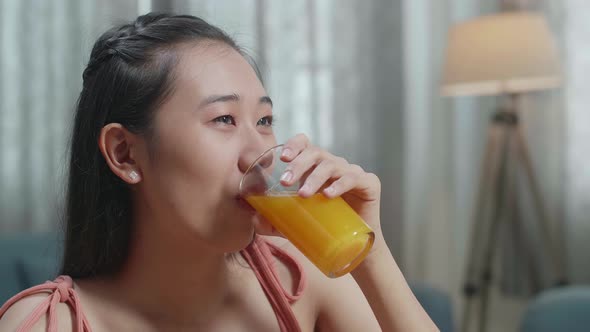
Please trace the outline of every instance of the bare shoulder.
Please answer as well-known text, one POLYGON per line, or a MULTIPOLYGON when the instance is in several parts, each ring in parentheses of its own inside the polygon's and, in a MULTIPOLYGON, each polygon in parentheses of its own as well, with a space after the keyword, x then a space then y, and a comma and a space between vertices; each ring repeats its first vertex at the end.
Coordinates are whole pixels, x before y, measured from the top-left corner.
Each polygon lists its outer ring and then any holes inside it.
MULTIPOLYGON (((38 305, 39 305, 51 295, 48 293, 43 293, 41 294, 36 294, 25 297, 12 305, 5 313, 0 320, 0 331, 14 331, 28 318, 38 305)), ((56 308, 56 316, 58 324, 58 330, 70 332, 74 330, 73 325, 75 321, 73 312, 66 303, 59 303, 56 308)), ((47 318, 45 314, 31 327, 30 331, 46 331, 47 327, 47 318)))
POLYGON ((338 278, 332 279, 327 277, 322 273, 296 248, 286 239, 274 237, 265 237, 266 240, 274 244, 292 255, 303 267, 308 281, 307 292, 312 292, 317 311, 316 331, 380 331, 381 330, 368 302, 355 280, 350 274, 338 278))

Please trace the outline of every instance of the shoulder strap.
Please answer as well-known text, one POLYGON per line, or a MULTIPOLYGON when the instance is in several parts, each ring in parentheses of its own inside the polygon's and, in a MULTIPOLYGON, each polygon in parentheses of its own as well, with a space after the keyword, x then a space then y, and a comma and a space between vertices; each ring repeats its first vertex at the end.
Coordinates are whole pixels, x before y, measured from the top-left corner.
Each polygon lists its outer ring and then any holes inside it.
POLYGON ((278 320, 281 331, 286 332, 301 331, 298 323, 290 305, 300 298, 305 287, 306 281, 302 266, 290 255, 285 251, 269 242, 265 241, 262 237, 256 236, 253 242, 245 249, 241 253, 253 270, 273 308, 278 320), (294 294, 290 294, 281 284, 274 266, 274 257, 282 260, 288 265, 290 270, 295 273, 297 284, 294 294))
POLYGON ((48 281, 43 284, 32 287, 21 292, 9 299, 0 309, 0 319, 8 309, 14 304, 25 297, 36 294, 45 293, 51 294, 39 304, 34 309, 25 319, 17 329, 17 332, 25 332, 30 330, 39 320, 43 315, 48 315, 48 323, 47 332, 58 332, 58 326, 56 311, 57 303, 67 303, 73 310, 76 320, 76 332, 91 332, 88 322, 81 309, 79 299, 73 287, 73 280, 68 276, 60 276, 53 281, 48 281))

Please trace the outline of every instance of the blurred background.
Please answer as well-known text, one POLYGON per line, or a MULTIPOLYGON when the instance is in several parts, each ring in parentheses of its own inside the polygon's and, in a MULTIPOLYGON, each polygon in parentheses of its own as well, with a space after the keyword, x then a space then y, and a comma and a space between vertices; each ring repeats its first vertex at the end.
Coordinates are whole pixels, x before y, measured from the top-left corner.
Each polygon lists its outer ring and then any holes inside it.
MULTIPOLYGON (((199 16, 226 30, 256 59, 276 108, 278 141, 303 131, 317 144, 379 175, 383 185, 382 227, 392 252, 422 301, 432 310, 440 310, 442 331, 480 331, 475 322, 465 328, 464 317, 482 321, 480 309, 466 310, 465 286, 470 262, 483 267, 487 261, 475 244, 493 243, 490 293, 478 292, 472 299, 485 299, 488 331, 528 331, 540 297, 567 290, 575 297, 588 296, 590 280, 590 98, 590 19, 590 2, 582 0, 438 0, 305 0, 281 1, 259 0, 52 0, 0 0, 0 266, 0 280, 13 280, 13 288, 0 289, 0 302, 47 273, 54 273, 60 243, 46 238, 60 233, 68 142, 74 105, 81 88, 81 75, 94 40, 109 27, 150 11, 171 11, 199 16), (517 29, 502 31, 501 39, 514 40, 515 45, 522 45, 520 66, 548 72, 551 85, 519 85, 506 77, 495 78, 485 90, 476 82, 467 93, 443 93, 455 83, 470 85, 469 79, 451 76, 465 68, 488 68, 491 75, 509 67, 494 56, 480 64, 466 56, 474 50, 489 56, 499 46, 462 39, 464 50, 450 51, 454 28, 472 32, 478 40, 486 34, 462 23, 509 12, 531 12, 539 15, 548 31, 517 29), (493 177, 487 182, 479 180, 490 161, 485 157, 491 116, 506 105, 520 114, 518 129, 524 135, 536 179, 531 191, 527 172, 515 176, 515 190, 502 210, 519 211, 516 217, 506 214, 494 240, 492 227, 474 233, 475 225, 485 219, 478 213, 480 192, 491 194, 503 179, 493 177), (526 51, 524 44, 540 36, 538 31, 545 32, 556 50, 549 69, 540 54, 526 51), (556 283, 568 281, 569 287, 551 289, 556 283), (538 231, 545 225, 552 243, 538 231), (518 96, 516 104, 506 104, 509 96, 518 96), (519 225, 518 238, 512 225, 519 225)), ((492 202, 486 214, 494 218, 492 202)), ((572 313, 573 304, 564 310, 572 313)))

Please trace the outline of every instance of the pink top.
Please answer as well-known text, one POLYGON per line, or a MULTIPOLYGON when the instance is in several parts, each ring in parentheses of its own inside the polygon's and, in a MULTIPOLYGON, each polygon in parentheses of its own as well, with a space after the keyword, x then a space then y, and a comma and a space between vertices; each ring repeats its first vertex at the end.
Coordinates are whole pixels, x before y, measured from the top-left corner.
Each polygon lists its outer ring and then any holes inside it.
MULTIPOLYGON (((299 299, 305 287, 306 281, 302 266, 296 260, 285 251, 257 235, 253 242, 246 248, 240 252, 254 271, 275 313, 282 332, 301 331, 295 316, 290 305, 299 299), (284 262, 295 276, 297 287, 294 294, 290 294, 281 284, 274 266, 276 258, 284 262)), ((81 308, 79 299, 73 287, 73 280, 68 276, 61 275, 53 281, 48 281, 43 284, 32 287, 21 292, 8 300, 0 309, 0 318, 16 302, 27 296, 40 293, 49 293, 51 294, 30 313, 17 329, 18 332, 25 332, 30 330, 44 314, 48 316, 47 332, 58 332, 57 316, 55 310, 58 303, 67 303, 72 309, 75 316, 77 332, 90 332, 91 328, 81 308)))

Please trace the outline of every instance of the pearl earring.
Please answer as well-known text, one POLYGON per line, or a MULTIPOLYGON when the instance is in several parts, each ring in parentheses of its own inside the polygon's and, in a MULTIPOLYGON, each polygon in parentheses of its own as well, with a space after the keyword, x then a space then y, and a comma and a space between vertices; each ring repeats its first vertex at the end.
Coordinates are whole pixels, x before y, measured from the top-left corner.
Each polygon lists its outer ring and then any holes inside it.
POLYGON ((135 171, 131 171, 129 175, 133 181, 137 181, 139 178, 139 174, 135 171))

